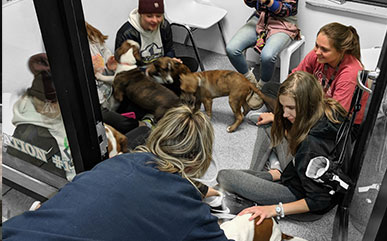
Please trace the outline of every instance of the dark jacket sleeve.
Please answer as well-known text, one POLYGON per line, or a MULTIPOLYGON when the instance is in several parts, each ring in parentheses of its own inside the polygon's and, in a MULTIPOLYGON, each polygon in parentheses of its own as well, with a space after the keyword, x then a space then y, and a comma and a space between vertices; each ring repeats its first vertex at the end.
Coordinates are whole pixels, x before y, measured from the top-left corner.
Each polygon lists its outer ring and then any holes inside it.
POLYGON ((164 56, 173 57, 175 57, 175 53, 173 45, 173 38, 172 31, 171 27, 169 23, 165 18, 162 24, 160 32, 161 32, 161 36, 164 50, 164 56))
MULTIPOLYGON (((285 2, 282 0, 274 0, 272 6, 268 8, 269 11, 271 16, 280 17, 284 17, 293 16, 297 14, 298 6, 298 0, 296 0, 293 2, 285 2)), ((251 1, 245 0, 246 5, 250 7, 255 7, 258 12, 264 11, 267 7, 263 4, 259 4, 258 10, 256 5, 257 1, 251 1)))
POLYGON ((140 47, 141 45, 141 41, 139 32, 127 21, 120 27, 116 35, 115 44, 115 50, 121 46, 123 42, 129 39, 133 40, 139 43, 140 47))

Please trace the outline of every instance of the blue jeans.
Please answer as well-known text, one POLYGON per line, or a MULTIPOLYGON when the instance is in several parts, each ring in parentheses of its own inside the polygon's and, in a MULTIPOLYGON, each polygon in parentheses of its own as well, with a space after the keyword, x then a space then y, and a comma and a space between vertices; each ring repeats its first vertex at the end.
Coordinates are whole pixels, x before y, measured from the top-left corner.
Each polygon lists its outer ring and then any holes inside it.
MULTIPOLYGON (((226 47, 226 52, 229 59, 232 64, 239 73, 245 74, 249 71, 247 62, 242 52, 246 49, 255 46, 258 35, 256 32, 256 25, 259 19, 254 15, 246 24, 241 27, 229 42, 226 47)), ((279 54, 285 47, 289 45, 292 40, 287 34, 283 33, 277 33, 269 37, 266 42, 261 54, 261 79, 266 82, 270 81, 272 77, 277 59, 279 54)))

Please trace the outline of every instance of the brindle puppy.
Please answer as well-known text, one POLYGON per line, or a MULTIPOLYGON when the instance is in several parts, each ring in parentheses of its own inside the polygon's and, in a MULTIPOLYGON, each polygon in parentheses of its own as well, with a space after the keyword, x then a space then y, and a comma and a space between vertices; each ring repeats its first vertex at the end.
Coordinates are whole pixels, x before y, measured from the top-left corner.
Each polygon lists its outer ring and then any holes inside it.
POLYGON ((241 74, 235 71, 225 70, 210 70, 212 71, 207 71, 185 74, 180 75, 181 84, 180 87, 183 92, 181 96, 182 99, 194 99, 196 109, 200 108, 201 103, 203 103, 206 112, 211 118, 212 112, 212 99, 222 96, 229 96, 229 104, 235 116, 235 122, 226 128, 228 132, 234 132, 243 120, 244 116, 251 110, 246 102, 246 98, 250 91, 252 90, 261 97, 265 98, 259 89, 241 74), (243 107, 243 115, 241 114, 241 107, 243 107))

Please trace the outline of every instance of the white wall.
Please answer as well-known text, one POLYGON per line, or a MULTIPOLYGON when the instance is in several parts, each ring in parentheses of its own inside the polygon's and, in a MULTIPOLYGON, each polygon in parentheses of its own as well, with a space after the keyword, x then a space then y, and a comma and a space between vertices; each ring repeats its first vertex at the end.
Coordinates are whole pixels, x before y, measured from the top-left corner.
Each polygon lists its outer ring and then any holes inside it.
MULTIPOLYGON (((360 37, 361 48, 369 48, 378 45, 382 45, 387 28, 387 19, 377 18, 358 14, 323 8, 314 7, 306 3, 305 0, 299 0, 298 13, 298 25, 306 39, 306 43, 302 55, 304 56, 313 48, 316 34, 319 29, 324 25, 331 22, 339 22, 348 25, 354 26, 357 30, 360 37)), ((223 23, 226 42, 230 40, 234 34, 245 22, 253 10, 247 7, 242 0, 207 0, 207 1, 228 11, 223 23)), ((217 26, 213 26, 208 30, 199 30, 194 34, 199 47, 220 53, 225 54, 217 26)), ((185 32, 181 31, 174 31, 174 37, 177 42, 184 42, 185 32)), ((247 59, 252 60, 258 55, 254 54, 249 54, 247 59)), ((328 0, 319 0, 323 2, 328 0)))
MULTIPOLYGON (((320 27, 328 23, 336 21, 347 25, 351 25, 355 27, 360 35, 361 43, 361 48, 368 48, 382 44, 387 28, 387 19, 378 18, 335 10, 311 6, 305 2, 307 0, 299 0, 298 19, 298 24, 303 34, 306 38, 306 42, 302 56, 304 56, 313 48, 316 34, 320 27)), ((107 43, 110 48, 114 49, 114 43, 115 35, 118 29, 127 19, 129 13, 132 9, 137 7, 138 1, 134 0, 129 1, 113 0, 108 3, 103 0, 82 0, 86 20, 93 25, 109 36, 107 43)), ((246 21, 248 17, 252 14, 253 10, 245 5, 243 0, 199 0, 209 4, 221 7, 227 10, 228 12, 222 24, 226 42, 229 41, 236 32, 246 21)), ((194 37, 199 47, 208 50, 223 54, 225 53, 218 26, 215 25, 206 30, 198 30, 194 32, 194 37)), ((183 43, 187 32, 179 27, 173 27, 174 39, 177 42, 183 43)), ((254 61, 258 56, 252 51, 248 51, 248 59, 254 61)))
MULTIPOLYGON (((360 37, 360 42, 361 48, 370 48, 377 45, 381 46, 384 40, 387 28, 387 19, 376 18, 369 16, 358 14, 323 8, 314 7, 305 3, 305 0, 300 0, 299 4, 298 25, 302 32, 306 37, 305 54, 314 47, 316 34, 321 27, 326 24, 332 22, 339 22, 346 25, 351 25, 355 27, 360 37)), ((327 0, 320 0, 325 1, 327 0)))

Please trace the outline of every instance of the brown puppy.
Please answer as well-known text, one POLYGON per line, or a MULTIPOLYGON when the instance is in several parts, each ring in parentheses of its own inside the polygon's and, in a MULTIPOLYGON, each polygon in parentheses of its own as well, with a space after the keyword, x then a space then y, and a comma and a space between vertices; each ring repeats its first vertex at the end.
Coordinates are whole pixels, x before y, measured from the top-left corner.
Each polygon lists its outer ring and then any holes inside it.
POLYGON ((273 237, 277 237, 279 241, 280 240, 298 240, 298 238, 295 238, 286 234, 282 233, 278 225, 274 219, 272 218, 266 218, 260 225, 256 225, 256 224, 260 218, 261 217, 257 217, 254 221, 254 237, 253 241, 264 241, 277 240, 273 237))
POLYGON ((176 95, 180 96, 181 92, 180 87, 180 74, 191 73, 190 69, 185 65, 169 57, 161 57, 156 60, 147 66, 146 74, 154 80, 159 83, 172 90, 176 95))
POLYGON ((164 115, 167 110, 180 104, 180 100, 172 91, 165 87, 151 80, 142 71, 137 68, 129 71, 123 71, 116 75, 113 84, 114 91, 114 95, 115 99, 121 102, 125 96, 131 101, 146 110, 150 111, 155 117, 156 121, 160 119, 164 115))
POLYGON ((243 120, 244 116, 251 110, 246 102, 246 98, 249 93, 252 90, 260 96, 263 96, 260 90, 241 74, 237 72, 228 70, 210 70, 212 71, 207 71, 180 75, 180 79, 181 83, 180 87, 183 92, 181 96, 182 99, 188 99, 193 98, 195 103, 195 108, 199 109, 202 102, 206 112, 211 118, 212 112, 212 99, 221 96, 229 96, 229 103, 235 117, 235 121, 232 125, 227 127, 227 132, 234 132, 243 120), (244 110, 242 116, 241 109, 242 105, 244 110))

